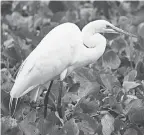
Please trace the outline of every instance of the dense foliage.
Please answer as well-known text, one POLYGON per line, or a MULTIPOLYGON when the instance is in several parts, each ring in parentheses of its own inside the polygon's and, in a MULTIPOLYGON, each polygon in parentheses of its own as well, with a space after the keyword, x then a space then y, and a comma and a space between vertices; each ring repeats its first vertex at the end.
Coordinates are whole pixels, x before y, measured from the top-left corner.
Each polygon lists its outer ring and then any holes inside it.
POLYGON ((1 91, 1 109, 2 135, 144 135, 144 2, 142 1, 125 2, 107 1, 82 2, 78 1, 51 1, 20 1, 1 1, 1 52, 1 80, 2 84, 1 91), (41 94, 36 103, 31 103, 30 94, 23 96, 18 104, 14 119, 10 117, 8 108, 9 98, 9 92, 13 85, 15 77, 21 63, 38 44, 41 40, 51 29, 60 24, 66 22, 72 22, 78 25, 82 29, 88 22, 99 19, 105 19, 117 26, 138 36, 138 38, 129 37, 122 35, 109 42, 108 40, 108 46, 103 56, 95 63, 76 71, 65 79, 62 99, 63 119, 59 118, 55 109, 58 94, 59 84, 55 81, 51 91, 47 118, 44 120, 43 113, 43 100, 45 95, 45 91, 41 94))

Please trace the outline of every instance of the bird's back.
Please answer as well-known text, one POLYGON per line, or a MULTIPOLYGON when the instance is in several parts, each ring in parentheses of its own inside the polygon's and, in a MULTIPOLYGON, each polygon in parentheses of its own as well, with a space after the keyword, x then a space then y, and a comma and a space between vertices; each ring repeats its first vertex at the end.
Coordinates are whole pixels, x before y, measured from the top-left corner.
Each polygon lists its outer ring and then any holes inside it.
POLYGON ((17 98, 21 97, 26 90, 31 87, 39 84, 43 84, 48 81, 52 80, 53 78, 57 76, 71 64, 76 47, 81 41, 81 32, 79 28, 74 24, 70 23, 66 23, 58 26, 48 33, 42 40, 39 44, 31 53, 22 64, 18 74, 16 78, 15 83, 10 93, 11 97, 13 98, 17 98))

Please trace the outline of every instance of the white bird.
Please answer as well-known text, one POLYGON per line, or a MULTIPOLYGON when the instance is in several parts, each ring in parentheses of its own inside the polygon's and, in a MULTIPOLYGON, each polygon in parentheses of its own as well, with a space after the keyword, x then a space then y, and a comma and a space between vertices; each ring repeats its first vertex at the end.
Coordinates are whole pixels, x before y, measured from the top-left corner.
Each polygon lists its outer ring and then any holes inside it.
POLYGON ((56 27, 47 34, 42 40, 39 44, 30 54, 25 60, 22 64, 19 71, 12 89, 10 92, 10 107, 12 106, 13 98, 18 99, 32 90, 36 87, 40 85, 42 85, 50 81, 55 79, 56 77, 60 75, 60 81, 64 81, 62 80, 67 76, 74 70, 77 68, 83 67, 91 63, 93 63, 97 61, 103 54, 105 50, 106 46, 106 38, 102 35, 99 33, 109 33, 113 32, 117 33, 120 32, 129 35, 134 36, 116 27, 107 21, 103 20, 97 20, 87 24, 81 31, 78 26, 72 23, 65 23, 60 25, 56 27))

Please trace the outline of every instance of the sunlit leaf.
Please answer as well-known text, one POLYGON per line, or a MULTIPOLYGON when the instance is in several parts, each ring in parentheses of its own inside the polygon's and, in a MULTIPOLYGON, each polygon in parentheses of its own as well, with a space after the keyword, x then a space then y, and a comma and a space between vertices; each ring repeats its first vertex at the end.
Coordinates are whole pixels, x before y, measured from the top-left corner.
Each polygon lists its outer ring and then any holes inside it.
POLYGON ((141 84, 131 81, 124 81, 123 83, 123 87, 127 93, 130 89, 131 89, 135 88, 141 84))
POLYGON ((114 119, 111 115, 107 114, 106 114, 102 117, 101 121, 102 127, 102 131, 103 135, 111 135, 111 134, 114 130, 114 119))

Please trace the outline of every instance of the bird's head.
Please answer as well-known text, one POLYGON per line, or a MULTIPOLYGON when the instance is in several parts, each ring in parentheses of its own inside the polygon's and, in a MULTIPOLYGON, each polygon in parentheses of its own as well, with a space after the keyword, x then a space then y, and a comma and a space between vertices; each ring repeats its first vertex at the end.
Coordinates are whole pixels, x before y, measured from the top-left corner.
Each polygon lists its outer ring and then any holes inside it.
POLYGON ((95 21, 95 25, 99 26, 95 28, 95 32, 97 32, 103 34, 107 39, 107 35, 110 34, 116 35, 113 37, 117 37, 117 35, 122 34, 124 34, 128 36, 135 37, 137 36, 135 35, 134 35, 119 28, 115 26, 109 22, 105 20, 97 20, 99 21, 95 21))
POLYGON ((119 28, 115 26, 109 22, 105 20, 98 20, 91 22, 84 27, 82 31, 84 32, 85 31, 91 31, 92 34, 98 33, 105 34, 103 35, 108 34, 124 34, 129 36, 136 37, 136 36, 119 28))
POLYGON ((82 29, 83 37, 84 44, 88 47, 95 47, 96 44, 95 43, 99 41, 97 40, 101 40, 97 38, 101 38, 100 37, 102 38, 102 35, 104 36, 103 38, 109 39, 110 40, 116 37, 121 34, 124 34, 129 36, 136 37, 136 36, 119 28, 115 26, 109 22, 105 20, 97 20, 89 23, 82 29), (101 36, 100 35, 101 33, 101 36), (97 35, 99 36, 96 36, 97 35))

